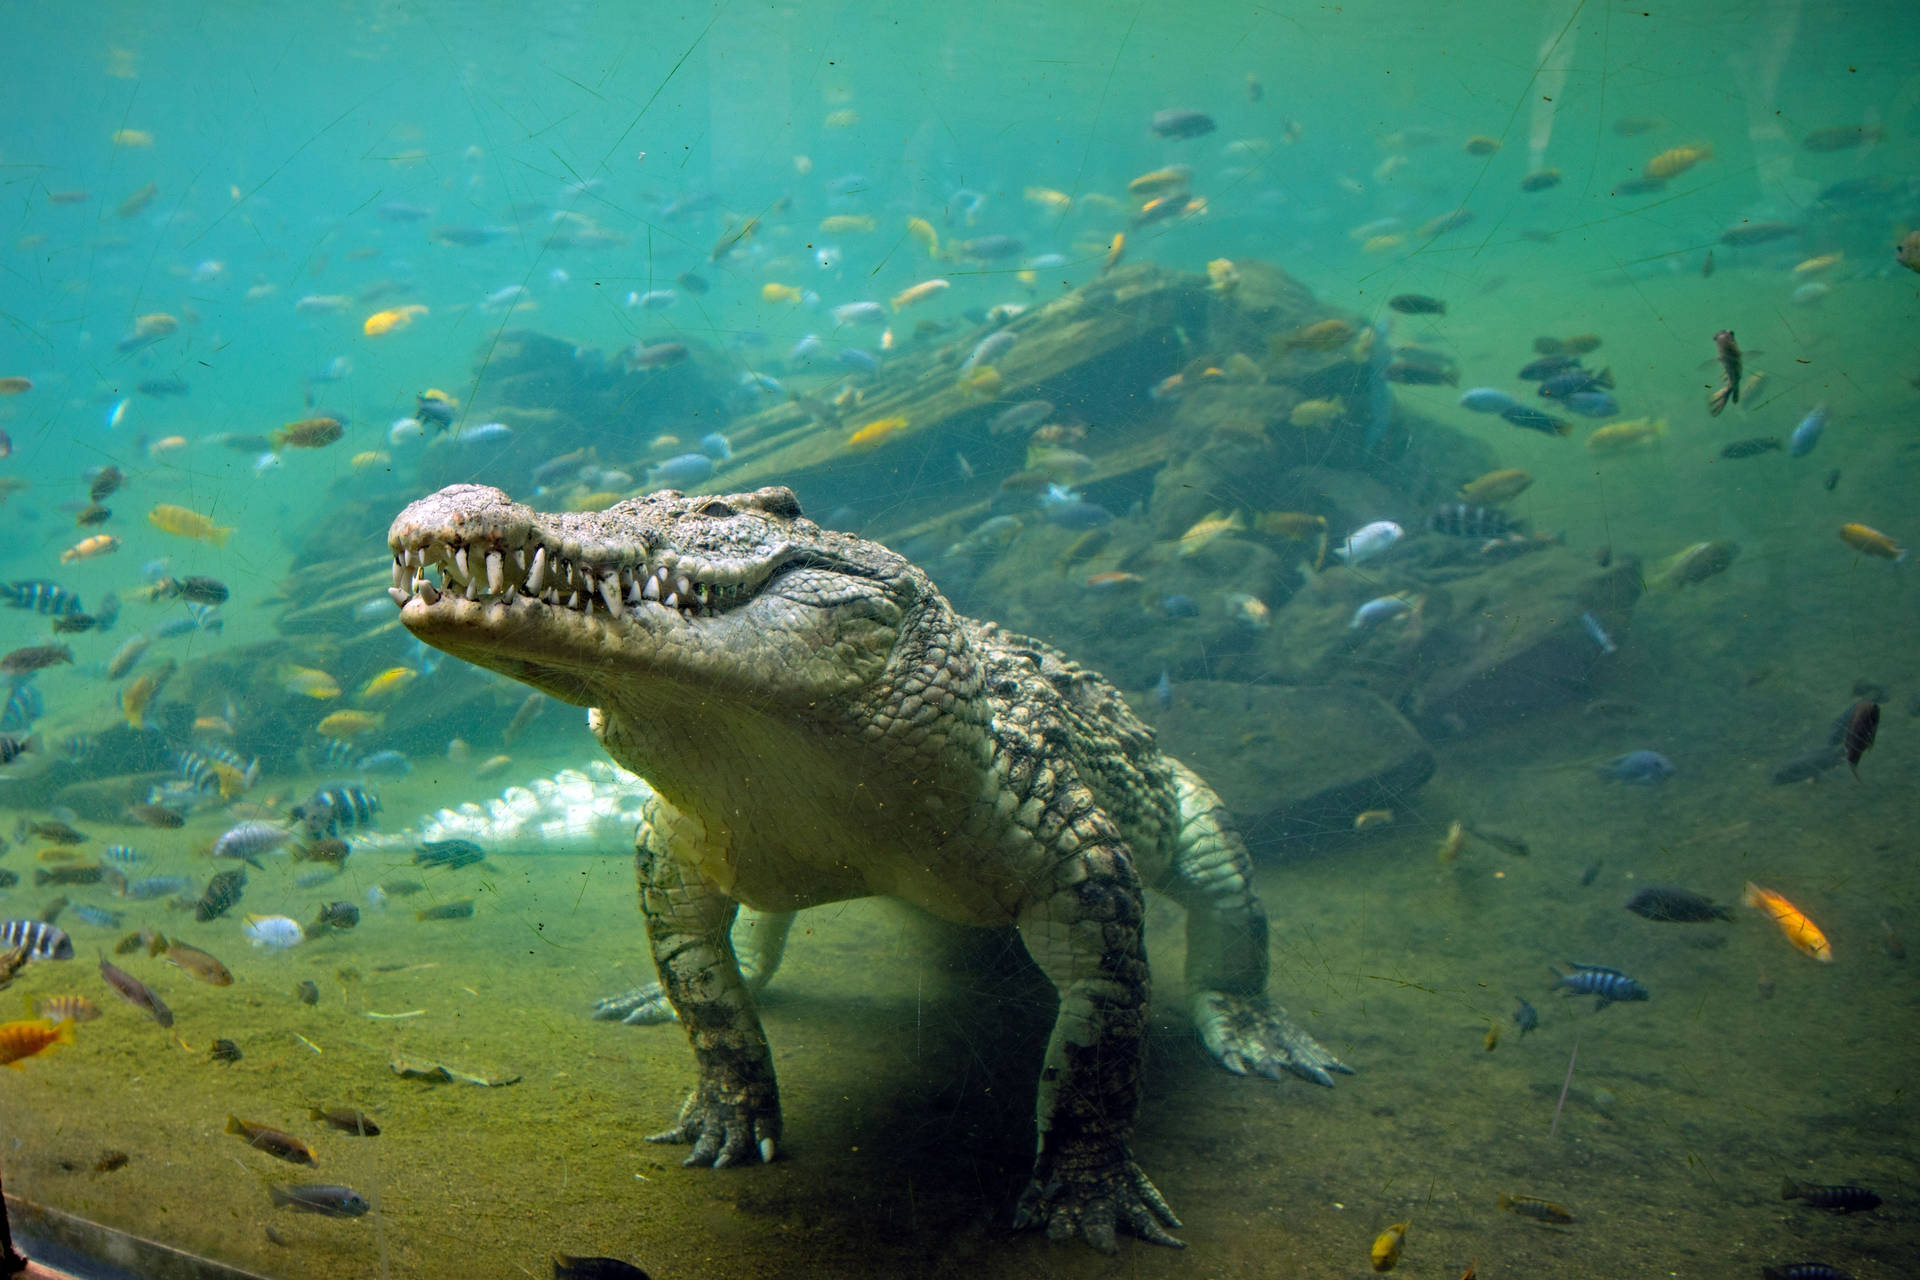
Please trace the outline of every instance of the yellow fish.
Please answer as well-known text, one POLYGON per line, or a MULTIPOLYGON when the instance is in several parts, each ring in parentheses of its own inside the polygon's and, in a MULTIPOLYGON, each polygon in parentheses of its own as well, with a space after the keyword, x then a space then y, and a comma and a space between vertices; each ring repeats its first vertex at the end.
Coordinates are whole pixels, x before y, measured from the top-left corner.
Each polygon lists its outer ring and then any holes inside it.
POLYGON ((351 738, 376 731, 385 723, 383 714, 354 710, 343 710, 331 714, 323 719, 316 728, 322 735, 338 738, 351 738))
POLYGON ((1490 472, 1460 487, 1459 496, 1465 502, 1485 506, 1503 504, 1524 492, 1533 482, 1531 475, 1520 469, 1506 469, 1490 472))
POLYGON ((1324 351, 1337 349, 1352 341, 1355 335, 1354 327, 1348 321, 1333 318, 1300 328, 1283 335, 1274 335, 1269 339, 1270 353, 1279 357, 1299 348, 1324 351))
POLYGON ((934 278, 916 284, 893 296, 891 303, 894 310, 898 311, 926 300, 950 288, 950 282, 942 278, 934 278))
POLYGON ((1908 552, 1886 534, 1860 523, 1846 523, 1839 529, 1840 539, 1851 547, 1866 554, 1899 562, 1907 558, 1908 552))
POLYGON ((1384 234, 1369 238, 1361 246, 1362 252, 1373 255, 1395 252, 1406 245, 1406 236, 1398 234, 1384 234))
POLYGON ((1390 1271, 1400 1259, 1404 1237, 1411 1222, 1403 1222, 1389 1227, 1379 1235, 1373 1243, 1370 1252, 1371 1267, 1376 1272, 1390 1271))
POLYGON ((819 224, 818 232, 829 235, 872 232, 877 224, 871 216, 861 215, 840 214, 827 216, 819 224))
POLYGON ((157 672, 141 676, 121 691, 120 704, 129 726, 137 731, 146 728, 145 712, 174 670, 171 663, 157 672))
POLYGON ((801 290, 793 286, 770 281, 762 286, 761 294, 763 301, 770 303, 799 303, 804 295, 801 290))
POLYGON ((355 454, 350 460, 350 467, 357 472, 363 472, 384 466, 391 462, 391 457, 387 452, 376 450, 368 450, 355 454))
POLYGON ((1066 193, 1054 189, 1037 186, 1028 186, 1024 192, 1024 198, 1029 202, 1054 211, 1063 212, 1070 208, 1074 199, 1066 193))
POLYGON ((1129 182, 1128 189, 1130 194, 1142 200, 1153 198, 1177 189, 1183 190, 1191 184, 1192 171, 1188 165, 1175 165, 1154 170, 1139 176, 1129 182))
POLYGON ((399 307, 382 310, 367 317, 363 324, 363 333, 367 336, 380 336, 409 327, 416 315, 428 314, 430 308, 419 304, 410 304, 399 307))
POLYGON ((1299 512, 1267 512, 1257 517, 1256 526, 1261 532, 1280 536, 1296 541, 1306 541, 1324 534, 1327 523, 1325 517, 1299 512))
POLYGON ((1666 434, 1667 422, 1665 418, 1658 419, 1642 418, 1607 425, 1598 429, 1588 437, 1587 447, 1596 452, 1614 452, 1642 445, 1655 443, 1666 434))
POLYGON ((909 235, 925 248, 930 258, 937 260, 940 256, 940 246, 938 232, 927 219, 919 217, 908 218, 907 228, 909 235))
POLYGON ((1290 421, 1293 426, 1303 428, 1313 428, 1324 427, 1338 420, 1345 413, 1345 407, 1339 399, 1318 399, 1304 401, 1294 407, 1290 415, 1290 421))
POLYGON ((370 679, 357 696, 361 701, 387 697, 399 692, 419 676, 418 670, 404 666, 395 666, 380 673, 370 679))
POLYGON ((288 693, 323 700, 339 697, 341 693, 340 687, 333 677, 324 671, 292 665, 285 665, 280 668, 277 677, 280 687, 288 693))
POLYGON ((875 447, 908 425, 908 420, 905 416, 895 415, 875 420, 859 428, 848 437, 847 447, 861 449, 875 447))
POLYGON ((1362 812, 1355 817, 1353 825, 1355 831, 1364 831, 1377 826, 1389 825, 1395 820, 1393 811, 1385 809, 1375 809, 1362 812))
POLYGON ((1177 555, 1190 556, 1197 553, 1226 532, 1244 530, 1246 526, 1241 513, 1237 511, 1230 515, 1221 511, 1216 511, 1196 523, 1179 538, 1177 555))
POLYGON ((228 526, 218 526, 207 516, 183 507, 167 504, 158 504, 151 509, 148 518, 151 524, 160 530, 174 535, 211 543, 216 546, 224 546, 234 529, 228 526))
POLYGON ((1714 153, 1711 145, 1685 146, 1670 149, 1652 158, 1644 168, 1644 177, 1663 180, 1677 176, 1702 162, 1713 158, 1714 153))
POLYGON ((1117 267, 1124 257, 1126 245, 1126 238, 1124 232, 1115 234, 1109 245, 1103 264, 1102 275, 1108 274, 1117 267))
POLYGON ((123 128, 115 131, 111 136, 111 143, 117 147, 140 149, 153 147, 155 139, 152 132, 140 129, 123 128))
POLYGON ((1780 894, 1749 881, 1743 889, 1742 904, 1764 911, 1772 918, 1792 945, 1817 961, 1830 964, 1833 959, 1832 948, 1824 933, 1802 912, 1780 894))
POLYGON ((1844 259, 1844 255, 1836 252, 1821 255, 1807 259, 1797 264, 1793 269, 1794 273, 1800 275, 1809 275, 1823 272, 1841 263, 1844 259))
POLYGON ((85 539, 64 551, 60 557, 61 563, 71 563, 77 560, 87 559, 117 551, 121 544, 117 538, 109 534, 100 534, 85 539))

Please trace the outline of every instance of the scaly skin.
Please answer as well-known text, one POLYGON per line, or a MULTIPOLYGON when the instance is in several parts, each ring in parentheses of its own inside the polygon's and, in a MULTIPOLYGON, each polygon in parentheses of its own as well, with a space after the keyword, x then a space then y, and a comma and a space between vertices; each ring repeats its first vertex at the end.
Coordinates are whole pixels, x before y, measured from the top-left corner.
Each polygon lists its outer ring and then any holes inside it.
POLYGON ((1235 1073, 1295 1073, 1324 1085, 1344 1066, 1268 1001, 1267 917, 1251 890, 1247 853, 1213 792, 1156 744, 1113 687, 1037 641, 956 615, 921 571, 880 545, 812 525, 785 488, 708 498, 661 491, 596 513, 538 514, 490 488, 457 485, 411 504, 393 523, 394 595, 406 627, 425 642, 582 707, 608 753, 658 793, 637 836, 641 904, 662 987, 603 1003, 603 1013, 645 1021, 677 1016, 694 1046, 700 1075, 675 1124, 654 1140, 693 1144, 687 1164, 719 1166, 775 1157, 781 1132, 777 1083, 753 995, 776 968, 792 912, 817 903, 888 894, 963 925, 1014 927, 1061 997, 1037 1095, 1037 1159, 1015 1220, 1113 1252, 1117 1229, 1172 1246, 1177 1219, 1131 1156, 1149 978, 1142 936, 1143 884, 1164 891, 1188 910, 1188 966, 1194 1016, 1209 1053, 1235 1073), (733 928, 739 904, 754 910, 748 978, 734 954, 733 928))

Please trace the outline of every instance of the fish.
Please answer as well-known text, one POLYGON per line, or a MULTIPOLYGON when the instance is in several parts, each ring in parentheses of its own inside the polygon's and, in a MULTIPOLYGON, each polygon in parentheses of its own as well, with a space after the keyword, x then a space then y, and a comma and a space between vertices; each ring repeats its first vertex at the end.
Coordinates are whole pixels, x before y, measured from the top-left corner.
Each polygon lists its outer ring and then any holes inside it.
POLYGON ((1677 589, 1703 582, 1725 571, 1737 559, 1741 549, 1738 544, 1724 540, 1694 543, 1664 561, 1645 577, 1649 585, 1662 585, 1677 589))
POLYGON ((356 737, 377 731, 385 724, 384 714, 359 710, 340 710, 332 713, 320 721, 316 728, 319 733, 328 737, 343 739, 356 737))
POLYGON ((1832 963, 1833 957, 1832 948, 1825 934, 1801 911, 1779 893, 1748 881, 1743 888, 1742 903, 1765 913, 1772 918, 1790 944, 1805 954, 1822 963, 1832 963))
POLYGON ((1197 522, 1182 534, 1178 540, 1176 554, 1183 557, 1194 555, 1218 538, 1230 532, 1243 531, 1246 527, 1243 513, 1236 511, 1230 514, 1223 511, 1215 511, 1197 522))
POLYGON ((1191 186, 1192 172, 1190 166, 1179 164, 1159 168, 1140 175, 1129 181, 1127 189, 1129 194, 1144 200, 1176 190, 1183 190, 1191 186))
POLYGON ((1827 424, 1829 415, 1827 406, 1822 402, 1813 407, 1798 424, 1790 436, 1787 451, 1790 457, 1797 458, 1807 456, 1817 445, 1827 424))
POLYGON ((59 865, 50 869, 37 867, 34 879, 36 887, 52 884, 59 885, 85 885, 101 883, 105 878, 105 870, 100 864, 59 865))
POLYGON ((623 1261, 608 1257, 559 1254, 553 1258, 553 1280, 651 1280, 646 1271, 623 1261))
POLYGON ((1711 145, 1702 144, 1671 148, 1655 156, 1644 165, 1643 176, 1648 179, 1663 181, 1676 177, 1701 163, 1712 159, 1714 154, 1711 145))
POLYGON ((1466 503, 1448 503, 1438 508, 1429 515, 1426 525, 1430 531, 1451 536, 1485 539, 1501 537, 1514 527, 1512 520, 1496 507, 1479 506, 1466 503))
POLYGON ((416 913, 416 919, 420 921, 464 919, 472 917, 474 913, 474 902, 468 898, 439 904, 416 913))
POLYGON ((655 343, 636 343, 622 352, 622 362, 629 373, 645 370, 655 370, 672 367, 688 360, 691 355, 690 349, 683 343, 674 340, 655 343))
POLYGON ((1530 1196, 1501 1193, 1497 1199, 1498 1207, 1545 1223, 1564 1225, 1575 1221, 1574 1214, 1555 1202, 1530 1196))
POLYGON ((1525 405, 1516 404, 1501 412, 1500 416, 1510 424, 1549 435, 1564 437, 1570 434, 1573 425, 1568 421, 1525 405))
POLYGON ((1718 456, 1724 459, 1733 460, 1757 457, 1772 451, 1780 451, 1783 447, 1778 436, 1761 436, 1732 442, 1722 447, 1718 456))
POLYGON ((1540 381, 1537 388, 1538 397, 1565 400, 1581 392, 1614 388, 1615 381, 1610 368, 1605 368, 1597 372, 1575 366, 1540 381))
POLYGON ((0 596, 9 607, 26 610, 52 617, 65 616, 84 612, 80 598, 66 588, 45 579, 14 580, 0 585, 0 596))
POLYGON ((86 843, 90 837, 63 821, 57 819, 30 823, 25 826, 26 832, 59 845, 74 845, 86 843))
POLYGON ((121 544, 118 538, 110 534, 99 534, 84 539, 61 553, 60 562, 65 564, 114 552, 120 548, 121 544))
POLYGON ((0 1023, 0 1064, 22 1071, 21 1063, 24 1059, 35 1056, 55 1046, 73 1044, 75 1040, 73 1020, 54 1021, 46 1018, 0 1023))
POLYGON ((321 786, 305 801, 291 810, 293 819, 304 824, 310 837, 340 836, 349 831, 373 826, 381 806, 377 796, 355 784, 344 782, 335 782, 321 786))
POLYGON ((286 423, 269 435, 276 449, 284 448, 317 449, 340 440, 344 433, 344 426, 338 419, 330 416, 320 416, 286 423))
POLYGON ((1579 370, 1581 363, 1579 355, 1564 352, 1564 343, 1562 349, 1555 352, 1543 355, 1523 366, 1517 373, 1517 378, 1523 381, 1542 382, 1568 372, 1579 370))
POLYGON ((863 449, 876 447, 908 426, 908 418, 900 415, 893 415, 875 420, 856 429, 847 439, 846 444, 848 448, 863 449))
POLYGON ((93 1002, 82 994, 63 994, 34 999, 33 1006, 36 1016, 56 1022, 71 1022, 77 1024, 96 1020, 101 1017, 101 1012, 93 1002))
POLYGON ((1920 272, 1920 228, 1910 232, 1896 247, 1896 261, 1911 270, 1920 272))
POLYGON ((1448 305, 1441 299, 1419 294, 1402 294, 1391 297, 1386 304, 1391 310, 1408 315, 1446 315, 1448 305))
POLYGON ((1333 549, 1333 555, 1348 566, 1355 566, 1376 558, 1388 551, 1404 537, 1404 528, 1391 521, 1376 521, 1363 526, 1351 533, 1333 549))
POLYGON ((1841 526, 1839 536, 1844 543, 1865 554, 1902 563, 1908 557, 1908 550, 1902 547, 1886 534, 1860 523, 1848 523, 1841 526))
POLYGON ((485 849, 476 843, 463 839, 450 839, 438 841, 422 842, 413 858, 414 865, 454 870, 477 864, 485 858, 485 849))
POLYGON ((384 699, 400 692, 418 678, 419 673, 416 669, 405 666, 396 666, 387 669, 369 679, 356 696, 362 701, 384 699))
POLYGON ((1820 128, 1810 132, 1803 137, 1801 145, 1804 150, 1817 153, 1834 152, 1858 147, 1879 141, 1885 136, 1884 129, 1877 125, 1846 125, 1820 128))
POLYGON ((1556 969, 1552 970, 1556 979, 1550 990, 1563 990, 1572 996, 1591 995, 1596 997, 1596 1012, 1611 1003, 1643 1001, 1650 999, 1650 993, 1638 982, 1620 971, 1611 968, 1567 962, 1573 972, 1563 975, 1556 969))
POLYGON ((1364 831, 1377 827, 1391 825, 1394 821, 1395 816, 1392 810, 1384 809, 1370 809, 1357 814, 1353 821, 1353 830, 1364 831))
POLYGON ((325 1123, 331 1127, 345 1133, 367 1137, 380 1135, 381 1129, 373 1118, 358 1110, 346 1107, 326 1108, 315 1106, 309 1108, 309 1116, 311 1120, 325 1123))
POLYGON ((30 918, 10 918, 0 921, 0 942, 9 948, 25 947, 31 958, 41 960, 70 960, 74 958, 73 944, 66 933, 49 923, 30 918))
POLYGON ((128 806, 124 811, 125 815, 135 821, 160 829, 178 829, 184 825, 184 819, 178 811, 164 805, 153 803, 139 803, 128 806))
POLYGON ((1401 595, 1391 595, 1370 600, 1357 608, 1350 622, 1349 630, 1369 630, 1392 618, 1417 612, 1417 603, 1401 595))
POLYGON ((1836 1267, 1820 1262, 1798 1262, 1772 1267, 1761 1267, 1762 1280, 1855 1280, 1850 1274, 1836 1267))
POLYGON ((377 337, 409 328, 417 315, 429 314, 429 308, 421 304, 409 304, 381 310, 366 317, 362 325, 363 335, 371 337, 377 337))
POLYGON ((892 309, 896 312, 925 301, 951 288, 951 282, 943 278, 933 278, 918 283, 894 295, 890 300, 892 309))
POLYGON ((1533 477, 1525 471, 1516 469, 1505 469, 1487 473, 1461 486, 1458 492, 1462 501, 1479 506, 1498 505, 1512 500, 1532 485, 1533 477))
POLYGON ((114 991, 129 1003, 146 1012, 163 1028, 173 1027, 174 1016, 163 1001, 141 981, 110 963, 102 956, 99 962, 100 975, 114 991))
POLYGON ((1343 319, 1332 318, 1301 327, 1284 334, 1273 335, 1269 340, 1270 353, 1278 358, 1298 349, 1330 351, 1346 346, 1354 340, 1356 332, 1352 324, 1343 319))
POLYGON ((255 947, 263 947, 274 950, 284 950, 305 942, 306 934, 298 922, 284 915, 265 915, 251 914, 244 918, 243 933, 255 947))
POLYGON ((1325 516, 1299 512, 1276 511, 1263 513, 1254 520, 1254 527, 1260 532, 1278 536, 1293 541, 1307 541, 1324 536, 1327 525, 1325 516))
POLYGON ((206 889, 194 905, 195 918, 203 923, 211 921, 223 915, 240 901, 247 881, 244 872, 236 868, 215 874, 209 881, 206 889))
POLYGON ((1737 404, 1740 399, 1743 362, 1743 355, 1732 330, 1723 328, 1714 335, 1717 356, 1723 371, 1723 385, 1713 392, 1709 400, 1709 415, 1718 416, 1729 402, 1737 404))
POLYGON ((209 855, 214 858, 243 861, 259 870, 259 856, 278 849, 290 839, 289 832, 271 823, 258 820, 249 820, 230 828, 217 839, 209 855))
POLYGON ((1664 782, 1677 771, 1669 759, 1658 752, 1642 749, 1619 756, 1598 767, 1601 776, 1609 781, 1617 781, 1633 785, 1655 785, 1664 782))
POLYGON ((337 900, 323 905, 312 926, 307 927, 307 934, 318 935, 330 930, 347 930, 357 927, 360 917, 359 909, 351 902, 337 900))
POLYGON ((46 669, 58 665, 72 665, 73 653, 70 646, 62 644, 25 647, 11 651, 0 658, 0 671, 17 676, 46 669))
POLYGON ((218 526, 208 516, 177 505, 159 504, 151 509, 147 518, 153 526, 167 533, 209 543, 217 547, 224 546, 234 530, 231 526, 218 526))
POLYGON ((687 453, 673 456, 647 470, 645 483, 650 488, 685 488, 699 485, 711 478, 715 471, 715 460, 704 453, 687 453))
POLYGON ((1780 221, 1761 220, 1757 221, 1743 221, 1724 230, 1718 239, 1721 244, 1735 247, 1757 245, 1800 235, 1804 229, 1797 224, 1780 221))
POLYGON ((276 682, 279 688, 289 694, 323 700, 339 697, 341 693, 340 687, 331 675, 321 670, 288 664, 280 667, 276 674, 276 682))
POLYGON ((1461 407, 1477 412, 1498 414, 1517 407, 1519 402, 1509 394, 1496 388, 1480 387, 1470 389, 1461 395, 1458 402, 1461 407))
POLYGON ((1562 177, 1561 171, 1555 167, 1529 172, 1520 179, 1519 186, 1523 192, 1533 193, 1549 189, 1560 184, 1562 177))
POLYGON ((1703 896, 1678 887, 1654 885, 1638 889, 1625 904, 1626 909, 1649 920, 1660 922, 1699 923, 1734 919, 1732 908, 1714 903, 1703 896))
POLYGON ((165 960, 181 969, 197 980, 215 986, 223 987, 232 985, 233 977, 230 971, 221 961, 209 953, 176 940, 167 944, 164 953, 165 960))
POLYGON ((1667 419, 1639 418, 1611 424, 1596 430, 1587 438, 1587 447, 1597 453, 1611 453, 1658 442, 1667 432, 1667 419))
POLYGON ((249 1146, 290 1163, 305 1165, 317 1164, 316 1154, 311 1147, 295 1136, 272 1127, 242 1120, 229 1113, 224 1132, 242 1137, 249 1146))
POLYGON ((1043 400, 1031 400, 1018 403, 1002 411, 990 421, 988 428, 990 436, 1002 436, 1017 433, 1038 425, 1054 412, 1054 403, 1043 400))
POLYGON ((1856 779, 1858 762, 1874 744, 1881 716, 1880 703, 1871 697, 1854 703, 1835 721, 1829 736, 1829 744, 1840 749, 1856 779))
POLYGON ((1305 400, 1295 405, 1289 416, 1290 425, 1306 429, 1325 427, 1338 421, 1345 413, 1345 405, 1339 398, 1305 400))
POLYGON ((1789 1177, 1782 1180, 1781 1200, 1800 1200, 1811 1206, 1846 1214, 1874 1209, 1882 1203, 1881 1197, 1868 1188, 1852 1184, 1824 1185, 1797 1182, 1789 1177))
POLYGON ((1387 381, 1404 385, 1436 386, 1441 385, 1453 386, 1458 384, 1458 373, 1452 367, 1433 364, 1420 360, 1399 359, 1388 363, 1381 374, 1387 381))
POLYGON ((1186 108, 1167 108, 1154 113, 1149 125, 1150 131, 1159 137, 1169 139, 1189 139, 1199 137, 1215 131, 1217 125, 1211 116, 1197 110, 1186 108))
POLYGON ((295 991, 296 997, 300 1002, 309 1006, 317 1006, 319 999, 319 991, 317 985, 311 980, 304 980, 297 985, 295 991))
POLYGON ((358 1218, 370 1212, 370 1202, 359 1193, 344 1185, 317 1185, 275 1186, 269 1188, 271 1204, 275 1207, 339 1218, 358 1218))
POLYGON ((1519 1028, 1522 1037, 1537 1028, 1539 1024, 1537 1010, 1522 997, 1516 996, 1516 1007, 1512 1015, 1512 1020, 1519 1028))
POLYGON ((1411 1221, 1391 1225, 1377 1236, 1370 1249, 1370 1264, 1373 1271, 1383 1273, 1392 1269, 1400 1259, 1405 1235, 1411 1221))

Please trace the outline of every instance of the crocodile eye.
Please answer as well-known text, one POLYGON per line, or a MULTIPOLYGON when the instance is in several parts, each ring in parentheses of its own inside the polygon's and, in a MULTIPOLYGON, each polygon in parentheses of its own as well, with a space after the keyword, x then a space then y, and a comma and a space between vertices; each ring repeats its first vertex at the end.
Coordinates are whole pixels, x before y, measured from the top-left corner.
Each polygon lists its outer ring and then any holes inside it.
POLYGON ((699 508, 699 513, 710 517, 719 518, 730 517, 735 514, 734 510, 728 503, 718 500, 711 500, 699 508))

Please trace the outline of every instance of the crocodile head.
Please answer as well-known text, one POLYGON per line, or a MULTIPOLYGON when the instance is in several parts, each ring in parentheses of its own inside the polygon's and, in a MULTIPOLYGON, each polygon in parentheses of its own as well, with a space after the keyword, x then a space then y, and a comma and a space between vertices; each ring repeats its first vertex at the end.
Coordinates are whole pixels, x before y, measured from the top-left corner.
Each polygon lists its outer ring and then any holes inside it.
POLYGON ((786 487, 715 497, 658 491, 597 512, 540 513, 489 487, 457 484, 409 505, 390 526, 394 597, 408 630, 437 649, 511 677, 568 703, 600 709, 594 725, 615 757, 670 790, 677 775, 695 789, 722 740, 762 753, 776 749, 779 733, 849 731, 874 737, 875 727, 898 719, 884 711, 935 679, 948 654, 937 638, 951 627, 952 614, 924 574, 881 545, 815 526, 786 487))

